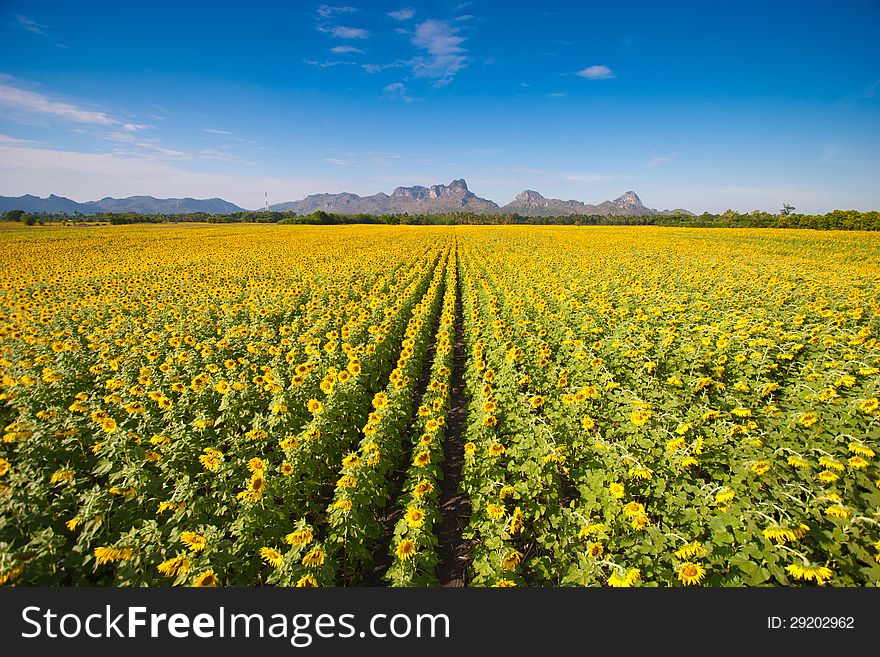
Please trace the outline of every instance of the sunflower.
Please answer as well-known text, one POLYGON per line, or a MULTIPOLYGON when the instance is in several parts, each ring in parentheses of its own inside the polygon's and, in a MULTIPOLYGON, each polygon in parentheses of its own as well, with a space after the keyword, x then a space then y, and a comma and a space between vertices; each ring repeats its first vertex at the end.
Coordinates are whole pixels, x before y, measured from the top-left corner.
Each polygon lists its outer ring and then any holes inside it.
POLYGON ((833 577, 833 573, 827 566, 816 566, 809 564, 791 564, 785 567, 787 572, 796 579, 807 581, 815 581, 819 584, 822 584, 833 577))
POLYGON ((295 586, 300 587, 313 588, 318 587, 318 583, 315 577, 309 574, 303 576, 296 582, 295 586))
POLYGON ((592 558, 594 558, 602 556, 604 552, 604 547, 601 543, 597 543, 593 542, 595 543, 590 543, 587 547, 587 555, 592 558))
POLYGON ((278 569, 283 563, 283 558, 281 554, 277 549, 269 547, 260 547, 259 553, 263 560, 268 564, 278 569))
POLYGON ((496 457, 504 453, 506 449, 504 445, 498 442, 494 442, 489 446, 488 450, 489 456, 496 457))
POLYGON ((523 530, 524 523, 524 515, 520 508, 521 507, 516 507, 511 516, 509 528, 510 534, 516 534, 523 530))
POLYGON ((486 508, 487 515, 494 520, 499 520, 504 518, 506 514, 505 508, 503 506, 495 504, 488 504, 486 508))
POLYGON ((193 586, 202 588, 215 587, 219 585, 219 581, 213 569, 210 569, 203 571, 196 576, 193 581, 193 586))
POLYGON ((415 553, 416 547, 414 541, 407 539, 402 539, 397 545, 395 549, 395 553, 398 558, 405 561, 411 559, 415 553))
POLYGON ((409 507, 404 517, 408 526, 411 528, 418 528, 424 523, 426 515, 422 510, 415 507, 409 507))
POLYGON ((769 471, 771 466, 769 462, 764 460, 760 460, 753 463, 751 468, 754 473, 760 476, 765 474, 769 471))
POLYGON ((187 573, 189 570, 189 561, 184 552, 174 557, 164 561, 157 566, 157 570, 162 574, 167 576, 174 577, 178 575, 187 573))
POLYGON ((185 531, 180 534, 179 540, 183 543, 193 552, 200 552, 206 547, 207 541, 205 537, 195 532, 185 531))
POLYGON ((302 545, 306 545, 313 540, 313 532, 311 528, 303 528, 290 533, 285 536, 285 542, 293 546, 302 545))
POLYGON ((818 422, 819 418, 817 414, 812 412, 808 412, 800 416, 798 423, 803 426, 807 428, 811 427, 818 422))
POLYGON ((322 549, 315 547, 301 559, 302 564, 308 567, 315 567, 323 565, 325 561, 325 553, 322 549))
POLYGON ((413 494, 416 498, 420 498, 429 493, 433 492, 434 488, 433 484, 427 480, 422 480, 415 486, 413 490, 413 494))
POLYGON ((524 555, 515 549, 503 557, 501 564, 504 570, 514 570, 520 563, 524 555))
POLYGON ((706 572, 702 565, 691 562, 686 562, 677 567, 677 575, 679 580, 686 585, 695 585, 700 583, 705 576, 706 572))
POLYGON ((707 551, 701 543, 695 541, 690 543, 689 543, 678 550, 674 553, 677 558, 682 559, 688 559, 692 557, 703 557, 707 555, 707 551))

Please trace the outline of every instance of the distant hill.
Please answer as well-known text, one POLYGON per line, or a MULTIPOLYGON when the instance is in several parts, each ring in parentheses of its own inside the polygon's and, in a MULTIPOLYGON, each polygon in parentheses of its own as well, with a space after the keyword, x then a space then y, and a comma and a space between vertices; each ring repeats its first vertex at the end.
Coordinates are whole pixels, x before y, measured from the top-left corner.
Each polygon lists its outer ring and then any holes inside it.
POLYGON ((586 204, 582 201, 572 200, 549 199, 532 190, 524 190, 510 203, 500 209, 508 213, 514 213, 524 216, 604 215, 625 216, 636 216, 678 214, 692 215, 690 211, 680 209, 660 211, 645 207, 635 191, 628 191, 616 199, 609 201, 605 201, 597 205, 586 204))
POLYGON ((301 200, 281 203, 270 206, 270 210, 279 211, 293 211, 299 214, 310 214, 318 210, 340 214, 400 214, 404 213, 417 214, 430 214, 451 212, 492 213, 499 211, 499 206, 492 201, 478 197, 469 190, 464 179, 453 180, 449 185, 398 187, 389 195, 382 192, 364 197, 351 193, 325 194, 316 194, 308 196, 301 200))
MULTIPOLYGON (((595 205, 576 200, 548 199, 535 190, 523 190, 507 205, 501 206, 470 191, 465 180, 457 179, 446 185, 398 187, 389 195, 383 192, 363 197, 352 193, 314 194, 297 201, 290 201, 271 205, 269 209, 278 212, 292 211, 299 215, 307 215, 319 211, 343 215, 364 214, 378 215, 389 214, 443 214, 453 212, 481 214, 516 214, 525 217, 565 216, 570 215, 599 215, 634 216, 676 214, 693 214, 685 210, 658 210, 645 207, 635 191, 628 191, 616 199, 605 201, 595 205)), ((119 199, 108 197, 94 201, 79 203, 67 198, 51 195, 44 199, 30 194, 18 197, 0 197, 0 213, 13 209, 19 209, 29 213, 41 213, 90 214, 98 212, 157 214, 183 214, 201 212, 209 214, 228 214, 246 211, 240 207, 219 198, 206 199, 178 198, 159 199, 151 196, 136 196, 119 199)))
POLYGON ((547 199, 535 190, 525 190, 507 205, 499 206, 493 201, 478 197, 469 190, 464 179, 457 179, 446 185, 398 187, 389 195, 382 192, 364 197, 352 193, 318 194, 307 196, 301 200, 281 203, 270 206, 271 211, 293 211, 300 215, 309 214, 319 210, 337 214, 437 214, 457 211, 483 214, 514 213, 523 216, 551 216, 583 214, 638 216, 643 215, 667 214, 672 211, 660 211, 645 207, 635 192, 629 191, 614 200, 592 205, 576 200, 547 199))
POLYGON ((133 212, 145 214, 179 214, 201 212, 212 214, 229 214, 245 210, 220 198, 204 199, 180 198, 159 199, 149 196, 136 196, 119 199, 108 197, 95 201, 80 203, 53 194, 44 199, 33 195, 26 195, 18 197, 0 197, 0 212, 17 209, 30 213, 63 213, 71 215, 75 213, 90 214, 97 212, 112 212, 116 213, 133 212))

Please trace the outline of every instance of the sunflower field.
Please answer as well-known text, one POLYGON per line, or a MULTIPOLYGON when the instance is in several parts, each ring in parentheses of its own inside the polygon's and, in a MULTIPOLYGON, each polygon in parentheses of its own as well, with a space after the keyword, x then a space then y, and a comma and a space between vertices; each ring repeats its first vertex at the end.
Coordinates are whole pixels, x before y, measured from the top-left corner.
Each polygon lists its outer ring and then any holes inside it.
POLYGON ((467 545, 469 586, 876 586, 880 581, 880 238, 870 233, 638 227, 403 226, 147 226, 0 230, 0 585, 222 586, 438 585, 442 486, 453 474, 471 515, 458 539, 467 545), (451 471, 451 450, 464 457, 459 471, 451 471), (464 422, 450 422, 452 408, 463 408, 464 422))

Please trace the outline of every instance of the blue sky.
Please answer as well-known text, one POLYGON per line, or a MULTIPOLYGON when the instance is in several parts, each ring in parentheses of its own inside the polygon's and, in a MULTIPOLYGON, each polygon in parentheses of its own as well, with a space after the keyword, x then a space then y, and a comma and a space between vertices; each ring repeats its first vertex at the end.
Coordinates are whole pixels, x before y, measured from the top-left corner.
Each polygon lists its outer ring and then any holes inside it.
POLYGON ((222 197, 249 209, 261 206, 265 191, 273 204, 320 192, 389 193, 396 185, 433 184, 463 177, 475 193, 504 205, 525 187, 549 197, 599 202, 633 189, 649 207, 705 211, 779 209, 784 202, 813 213, 837 208, 880 209, 880 4, 877 0, 761 2, 379 2, 344 1, 334 5, 306 2, 54 2, 5 0, 0 6, 0 195, 59 194, 79 201, 132 195, 222 197))

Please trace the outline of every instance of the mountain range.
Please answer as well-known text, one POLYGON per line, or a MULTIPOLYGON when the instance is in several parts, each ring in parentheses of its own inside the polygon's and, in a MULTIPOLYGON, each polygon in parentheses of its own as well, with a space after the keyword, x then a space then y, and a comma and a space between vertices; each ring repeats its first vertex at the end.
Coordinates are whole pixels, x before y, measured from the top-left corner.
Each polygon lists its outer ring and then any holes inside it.
POLYGON ((17 209, 30 213, 39 213, 92 214, 98 212, 133 212, 145 214, 169 214, 203 212, 210 214, 227 214, 245 210, 220 198, 204 199, 182 198, 157 199, 151 196, 135 196, 119 199, 107 197, 100 200, 81 203, 53 194, 44 199, 29 194, 24 196, 14 197, 0 196, 0 212, 17 209))
MULTIPOLYGON (((581 201, 546 198, 534 190, 523 190, 508 204, 501 206, 490 200, 479 197, 469 190, 464 179, 457 179, 446 185, 397 187, 390 195, 382 192, 368 196, 361 196, 352 193, 314 194, 297 201, 291 201, 270 205, 271 211, 292 211, 301 216, 318 211, 340 214, 436 214, 452 212, 463 212, 481 214, 517 214, 523 216, 548 216, 586 214, 634 216, 675 213, 692 214, 685 210, 660 211, 645 207, 635 192, 629 190, 618 198, 593 205, 581 201)), ((30 195, 17 197, 0 197, 0 213, 15 208, 31 213, 91 214, 97 212, 134 212, 148 214, 168 214, 202 212, 212 214, 227 214, 246 210, 219 198, 205 199, 159 199, 148 196, 137 196, 120 199, 109 197, 80 204, 68 198, 51 195, 45 199, 30 195)))

